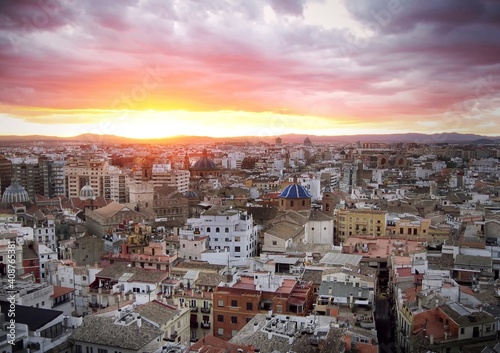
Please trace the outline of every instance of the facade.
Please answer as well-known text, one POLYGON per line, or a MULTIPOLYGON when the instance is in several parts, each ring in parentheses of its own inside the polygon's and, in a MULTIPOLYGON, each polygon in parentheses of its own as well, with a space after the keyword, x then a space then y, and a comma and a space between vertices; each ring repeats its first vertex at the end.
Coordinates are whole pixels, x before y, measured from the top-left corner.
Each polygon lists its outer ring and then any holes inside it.
POLYGON ((152 203, 153 211, 157 218, 165 218, 169 220, 179 220, 183 222, 187 219, 189 210, 188 199, 175 188, 170 186, 162 186, 154 188, 154 198, 152 203))
POLYGON ((149 218, 149 217, 122 204, 115 202, 111 202, 105 206, 94 210, 86 209, 85 213, 87 224, 88 233, 99 236, 103 236, 112 232, 120 225, 131 222, 135 223, 139 223, 149 218))
POLYGON ((42 244, 37 244, 37 252, 39 257, 40 269, 40 282, 45 283, 52 283, 53 278, 55 275, 55 268, 50 268, 49 263, 53 260, 58 260, 58 252, 42 244))
POLYGON ((7 159, 6 159, 4 155, 0 155, 0 196, 4 193, 6 188, 11 185, 12 181, 12 164, 11 160, 7 159))
POLYGON ((119 203, 128 203, 128 196, 126 186, 127 177, 125 173, 121 169, 114 166, 108 166, 104 178, 104 194, 103 196, 107 199, 113 200, 119 203))
POLYGON ((40 263, 38 254, 36 251, 36 245, 32 242, 28 242, 30 243, 26 243, 22 246, 23 250, 22 263, 23 274, 32 274, 36 282, 40 284, 40 263))
POLYGON ((249 258, 255 256, 258 250, 258 237, 256 228, 254 224, 252 216, 245 211, 234 210, 223 206, 213 206, 212 208, 202 213, 200 218, 191 218, 187 220, 187 226, 178 232, 180 237, 192 238, 209 236, 209 248, 212 250, 228 251, 231 258, 249 258))
POLYGON ((164 341, 174 342, 180 344, 186 344, 190 339, 190 309, 183 306, 179 308, 154 300, 145 304, 137 306, 135 310, 143 319, 155 324, 158 325, 163 334, 164 341))
POLYGON ((310 213, 308 221, 305 226, 305 242, 309 244, 334 244, 334 222, 333 218, 323 213, 319 210, 313 209, 310 213))
POLYGON ((313 283, 299 282, 291 277, 276 276, 271 273, 256 273, 252 275, 233 275, 233 282, 221 284, 214 293, 214 315, 213 330, 214 336, 227 340, 234 336, 257 314, 267 313, 270 309, 274 313, 286 315, 291 314, 301 316, 305 316, 312 306, 313 296, 313 283))
POLYGON ((95 192, 96 196, 104 196, 105 178, 108 164, 106 161, 98 159, 70 158, 72 159, 67 160, 64 170, 66 195, 69 198, 78 197, 79 193, 83 186, 88 185, 92 187, 95 192))
POLYGON ((43 188, 45 197, 50 198, 66 195, 65 184, 65 178, 64 173, 65 161, 61 160, 44 160, 45 166, 44 171, 46 171, 43 176, 44 180, 44 186, 43 188))
POLYGON ((57 238, 55 234, 55 224, 54 217, 51 215, 45 217, 45 219, 41 220, 37 220, 34 225, 33 234, 34 238, 38 244, 42 244, 46 246, 55 251, 57 251, 57 238))
POLYGON ((338 209, 336 215, 335 221, 336 231, 336 237, 339 242, 343 242, 348 237, 354 235, 367 235, 384 236, 386 233, 386 222, 387 214, 385 211, 373 210, 345 209, 338 209))
POLYGON ((12 162, 13 179, 17 181, 22 186, 23 186, 28 193, 30 199, 34 199, 37 194, 44 195, 44 174, 46 174, 46 165, 42 162, 41 164, 38 158, 23 159, 19 158, 14 158, 12 162))

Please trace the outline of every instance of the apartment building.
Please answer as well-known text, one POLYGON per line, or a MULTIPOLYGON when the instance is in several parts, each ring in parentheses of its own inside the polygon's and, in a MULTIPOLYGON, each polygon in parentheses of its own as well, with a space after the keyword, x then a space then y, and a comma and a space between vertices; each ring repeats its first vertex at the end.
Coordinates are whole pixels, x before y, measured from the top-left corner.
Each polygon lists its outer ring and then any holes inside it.
POLYGON ((96 159, 92 158, 88 159, 78 158, 72 158, 67 160, 64 169, 66 195, 68 198, 79 197, 80 191, 85 185, 91 186, 97 196, 104 196, 105 192, 105 177, 108 166, 108 162, 102 159, 96 159))
POLYGON ((338 209, 336 215, 336 238, 339 242, 343 242, 348 237, 354 235, 366 235, 385 236, 386 230, 387 213, 385 211, 377 210, 347 209, 338 209))

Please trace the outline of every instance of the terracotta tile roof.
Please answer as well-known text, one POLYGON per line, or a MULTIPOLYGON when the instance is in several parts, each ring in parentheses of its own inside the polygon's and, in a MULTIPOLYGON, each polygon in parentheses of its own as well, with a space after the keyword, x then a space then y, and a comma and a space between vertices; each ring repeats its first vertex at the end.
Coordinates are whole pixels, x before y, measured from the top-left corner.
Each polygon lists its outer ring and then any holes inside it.
POLYGON ((76 291, 76 289, 74 288, 65 287, 61 286, 53 286, 54 290, 54 292, 51 296, 51 298, 57 298, 69 293, 76 291))

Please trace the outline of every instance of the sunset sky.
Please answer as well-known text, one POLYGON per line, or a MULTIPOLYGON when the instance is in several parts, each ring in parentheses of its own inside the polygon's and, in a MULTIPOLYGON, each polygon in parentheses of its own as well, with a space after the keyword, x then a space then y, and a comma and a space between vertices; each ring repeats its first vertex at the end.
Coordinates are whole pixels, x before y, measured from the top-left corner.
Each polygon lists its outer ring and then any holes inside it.
POLYGON ((84 133, 109 134, 138 138, 180 135, 223 136, 271 136, 295 133, 314 135, 340 135, 415 132, 425 133, 456 132, 500 136, 500 1, 414 0, 170 0, 126 0, 114 1, 92 0, 0 0, 0 135, 32 135, 73 136, 84 133))

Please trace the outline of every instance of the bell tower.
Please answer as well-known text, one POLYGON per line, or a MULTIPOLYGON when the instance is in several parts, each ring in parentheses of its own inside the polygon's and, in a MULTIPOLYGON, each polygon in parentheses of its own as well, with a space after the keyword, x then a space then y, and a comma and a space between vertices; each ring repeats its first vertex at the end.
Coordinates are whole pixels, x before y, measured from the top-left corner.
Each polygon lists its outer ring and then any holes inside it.
POLYGON ((332 216, 334 215, 335 201, 333 193, 330 186, 328 185, 327 185, 323 193, 322 202, 322 212, 327 215, 332 216))

